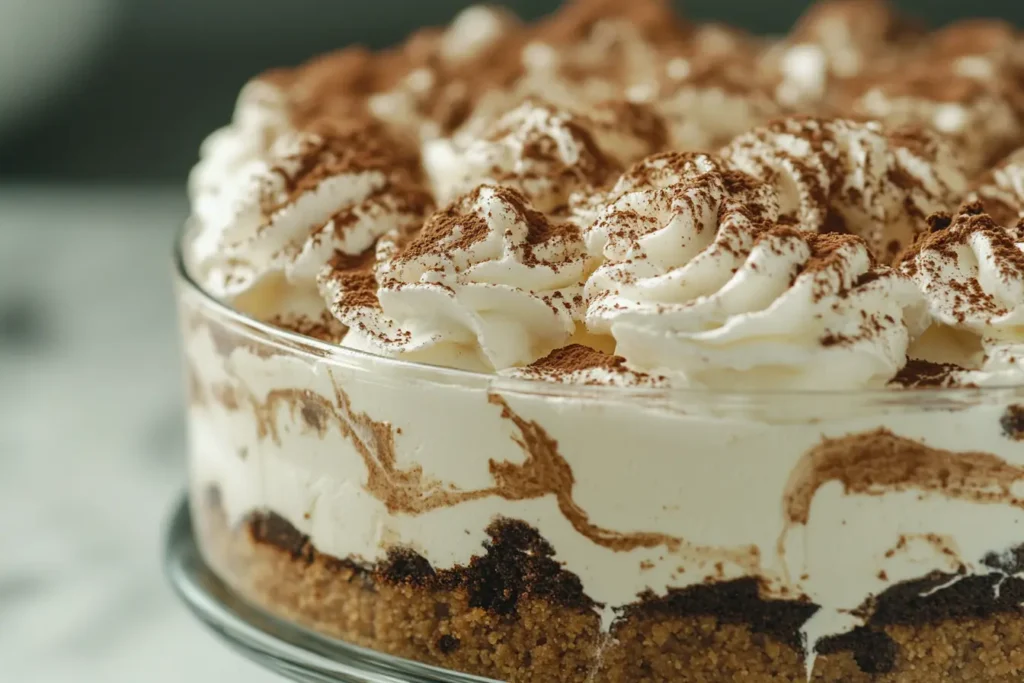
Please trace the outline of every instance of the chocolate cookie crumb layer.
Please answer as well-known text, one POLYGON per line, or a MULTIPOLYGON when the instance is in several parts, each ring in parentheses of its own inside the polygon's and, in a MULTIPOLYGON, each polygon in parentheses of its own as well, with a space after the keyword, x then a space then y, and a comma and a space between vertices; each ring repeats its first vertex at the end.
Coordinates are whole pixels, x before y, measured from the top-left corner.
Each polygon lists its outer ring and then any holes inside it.
MULTIPOLYGON (((395 552, 375 569, 319 553, 290 523, 276 515, 255 513, 240 528, 228 529, 216 494, 201 502, 194 513, 206 560, 245 597, 277 614, 328 635, 392 654, 470 673, 511 681, 671 681, 797 683, 807 680, 798 628, 818 609, 807 601, 763 600, 755 580, 743 580, 672 590, 665 596, 646 595, 620 613, 609 637, 601 633, 599 612, 579 588, 577 577, 560 568, 545 540, 524 523, 508 520, 492 524, 486 551, 467 566, 437 571, 414 551, 395 552)), ((851 683, 1019 682, 1024 675, 1024 580, 1005 575, 1019 571, 1018 552, 990 558, 996 574, 965 578, 937 591, 953 577, 938 574, 898 585, 878 597, 874 615, 866 626, 819 643, 812 682, 851 683)))

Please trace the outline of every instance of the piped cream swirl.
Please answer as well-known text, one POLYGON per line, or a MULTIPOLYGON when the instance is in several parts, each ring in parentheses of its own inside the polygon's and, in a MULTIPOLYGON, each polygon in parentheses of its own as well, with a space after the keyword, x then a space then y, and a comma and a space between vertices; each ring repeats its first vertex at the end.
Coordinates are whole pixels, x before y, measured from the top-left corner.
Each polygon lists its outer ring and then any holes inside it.
POLYGON ((516 188, 528 198, 538 210, 549 211, 564 206, 573 192, 591 190, 604 184, 624 165, 651 153, 663 145, 666 138, 663 121, 643 106, 622 101, 600 103, 581 113, 534 98, 528 99, 499 118, 478 135, 469 130, 450 139, 428 143, 424 150, 424 165, 440 200, 447 201, 482 184, 500 184, 516 188))
POLYGON ((958 73, 956 63, 934 64, 929 60, 869 81, 853 99, 851 110, 857 115, 881 121, 891 127, 913 125, 927 127, 947 139, 959 155, 967 172, 973 175, 987 166, 1000 153, 1020 142, 1024 129, 1023 123, 1011 96, 1001 82, 994 83, 958 73))
POLYGON ((1024 147, 1009 155, 979 179, 968 196, 968 201, 978 201, 997 222, 1003 225, 1012 226, 1024 218, 1024 147))
POLYGON ((704 155, 667 155, 636 165, 617 187, 622 191, 585 232, 591 249, 600 252, 605 260, 587 283, 587 323, 591 331, 612 334, 618 352, 635 369, 679 377, 687 384, 719 388, 790 388, 855 387, 882 385, 904 365, 909 339, 923 327, 923 308, 914 284, 897 272, 878 264, 862 239, 849 235, 818 234, 779 220, 775 189, 704 155))
POLYGON ((324 272, 320 284, 335 316, 351 328, 344 344, 388 355, 478 370, 495 370, 530 363, 570 340, 581 312, 583 283, 592 265, 577 227, 568 223, 555 223, 531 207, 526 197, 512 188, 483 185, 432 216, 417 234, 407 237, 392 232, 378 243, 372 280, 355 278, 344 267, 324 272), (362 287, 364 294, 356 295, 355 289, 362 287))
POLYGON ((722 153, 733 166, 775 186, 779 193, 782 213, 794 216, 801 227, 815 231, 848 232, 862 236, 879 258, 888 263, 926 228, 925 218, 933 212, 951 209, 966 190, 966 180, 951 148, 937 136, 921 129, 903 129, 891 131, 878 124, 846 120, 794 117, 784 119, 737 137, 722 153))
POLYGON ((380 234, 419 225, 433 202, 417 180, 414 162, 408 161, 377 125, 366 122, 323 122, 303 131, 285 134, 275 141, 264 158, 253 159, 217 189, 217 203, 196 216, 203 226, 196 250, 198 271, 211 292, 234 302, 249 313, 292 327, 304 327, 303 319, 311 319, 333 324, 317 291, 316 276, 334 254, 358 254, 373 246, 380 234))
POLYGON ((237 100, 232 123, 210 134, 201 144, 199 161, 189 174, 188 189, 193 216, 202 224, 222 222, 223 203, 232 199, 239 178, 246 178, 272 162, 274 143, 284 135, 296 133, 290 121, 287 99, 283 91, 261 80, 253 80, 243 88, 237 100))
POLYGON ((943 227, 927 237, 904 256, 902 269, 917 282, 927 300, 932 317, 943 325, 976 334, 985 339, 1024 343, 1024 227, 1006 227, 998 225, 989 215, 976 212, 970 207, 953 218, 949 227, 943 227))

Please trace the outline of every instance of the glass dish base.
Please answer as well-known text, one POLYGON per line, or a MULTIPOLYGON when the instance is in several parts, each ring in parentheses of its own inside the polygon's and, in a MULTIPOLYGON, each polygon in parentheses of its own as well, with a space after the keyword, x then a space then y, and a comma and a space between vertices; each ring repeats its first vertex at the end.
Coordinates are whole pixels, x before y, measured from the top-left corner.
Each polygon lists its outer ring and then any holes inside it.
POLYGON ((250 660, 291 680, 308 683, 498 683, 493 680, 445 670, 384 654, 325 637, 279 619, 239 597, 205 564, 195 541, 187 499, 183 498, 176 507, 167 530, 163 567, 174 591, 196 617, 225 642, 250 660))

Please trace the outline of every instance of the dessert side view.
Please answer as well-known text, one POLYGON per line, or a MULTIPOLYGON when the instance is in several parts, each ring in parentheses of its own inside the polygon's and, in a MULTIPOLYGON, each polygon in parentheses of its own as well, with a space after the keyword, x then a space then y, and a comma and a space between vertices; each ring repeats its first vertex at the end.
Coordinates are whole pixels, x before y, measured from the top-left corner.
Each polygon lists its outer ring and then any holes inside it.
POLYGON ((282 618, 341 641, 451 670, 514 682, 1017 682, 1024 673, 1024 35, 999 20, 969 20, 934 29, 878 0, 830 0, 814 4, 787 35, 768 40, 722 24, 689 21, 663 1, 570 0, 552 15, 527 24, 501 8, 477 6, 384 52, 351 47, 254 78, 242 90, 232 122, 207 138, 189 181, 193 215, 182 242, 179 302, 189 393, 190 503, 204 561, 239 595, 282 618))

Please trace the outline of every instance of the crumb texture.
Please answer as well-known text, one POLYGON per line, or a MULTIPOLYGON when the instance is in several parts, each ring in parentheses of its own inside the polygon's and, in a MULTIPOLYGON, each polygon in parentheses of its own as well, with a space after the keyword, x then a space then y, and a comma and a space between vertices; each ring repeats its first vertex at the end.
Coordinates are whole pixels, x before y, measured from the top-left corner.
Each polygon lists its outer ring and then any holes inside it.
MULTIPOLYGON (((487 550, 468 566, 435 572, 426 560, 412 552, 393 553, 386 562, 372 569, 321 554, 287 522, 273 515, 255 514, 239 529, 228 529, 214 497, 213 504, 196 512, 200 541, 208 561, 240 594, 277 614, 325 634, 402 657, 478 675, 516 682, 697 682, 802 683, 807 680, 798 628, 817 608, 801 601, 766 601, 759 597, 756 580, 744 580, 672 591, 665 596, 641 596, 613 626, 611 639, 601 633, 599 616, 573 576, 558 567, 546 542, 522 522, 506 521, 492 525, 487 550)), ((820 643, 811 681, 815 683, 978 683, 1017 683, 1024 673, 1024 579, 1006 579, 995 593, 996 577, 968 577, 951 589, 929 595, 929 590, 949 581, 949 576, 938 575, 896 586, 880 596, 876 614, 867 626, 820 643)), ((1018 560, 992 556, 993 567, 1018 560)))

